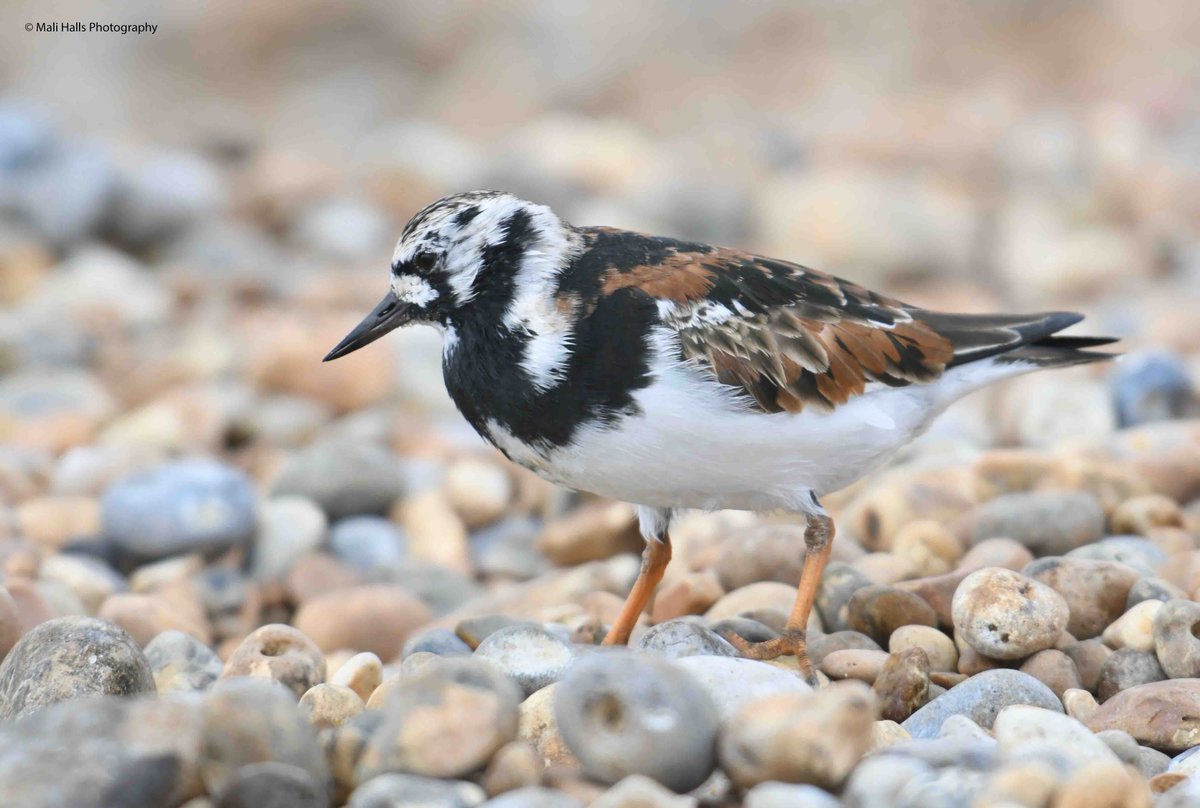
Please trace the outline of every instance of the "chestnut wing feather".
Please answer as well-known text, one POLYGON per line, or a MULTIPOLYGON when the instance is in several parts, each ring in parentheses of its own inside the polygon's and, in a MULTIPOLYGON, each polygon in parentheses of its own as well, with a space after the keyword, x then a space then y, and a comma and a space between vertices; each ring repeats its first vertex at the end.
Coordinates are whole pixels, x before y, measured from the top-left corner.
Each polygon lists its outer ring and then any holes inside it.
POLYGON ((656 239, 659 249, 650 263, 609 265, 602 290, 607 294, 632 285, 657 300, 662 322, 678 332, 684 358, 700 363, 724 383, 741 388, 764 412, 797 412, 808 406, 829 410, 862 393, 870 381, 899 386, 936 379, 954 358, 953 342, 919 317, 920 311, 851 283, 801 266, 733 250, 656 239))

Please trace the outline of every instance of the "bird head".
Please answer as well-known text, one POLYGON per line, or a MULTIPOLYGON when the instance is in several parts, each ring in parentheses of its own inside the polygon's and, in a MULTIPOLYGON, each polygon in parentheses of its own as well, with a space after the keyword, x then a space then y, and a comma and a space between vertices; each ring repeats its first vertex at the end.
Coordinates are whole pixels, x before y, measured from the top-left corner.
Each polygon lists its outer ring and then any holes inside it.
POLYGON ((324 358, 329 361, 351 353, 399 327, 415 322, 449 327, 472 311, 503 309, 511 302, 518 273, 533 262, 557 262, 570 251, 571 229, 548 208, 502 192, 480 191, 446 197, 426 207, 411 219, 402 232, 391 261, 389 290, 379 304, 324 358))

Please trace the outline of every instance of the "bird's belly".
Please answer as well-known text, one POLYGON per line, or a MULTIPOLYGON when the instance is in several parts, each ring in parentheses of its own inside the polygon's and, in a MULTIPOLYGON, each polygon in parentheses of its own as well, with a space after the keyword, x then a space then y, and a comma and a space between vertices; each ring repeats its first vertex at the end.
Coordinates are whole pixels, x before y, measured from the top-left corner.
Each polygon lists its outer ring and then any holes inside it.
POLYGON ((811 495, 837 490, 881 465, 893 452, 920 432, 936 414, 924 396, 914 391, 890 388, 858 397, 833 411, 766 414, 749 409, 720 386, 683 366, 666 373, 636 395, 639 411, 610 424, 584 424, 567 445, 540 452, 526 446, 500 446, 517 462, 562 485, 644 505, 667 508, 804 509, 811 506, 811 495))

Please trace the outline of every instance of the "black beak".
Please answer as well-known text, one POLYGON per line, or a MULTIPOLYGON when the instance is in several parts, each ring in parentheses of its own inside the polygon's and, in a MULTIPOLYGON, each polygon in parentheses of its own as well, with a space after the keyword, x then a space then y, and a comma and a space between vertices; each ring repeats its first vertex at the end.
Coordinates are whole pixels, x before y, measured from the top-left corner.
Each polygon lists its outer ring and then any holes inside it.
POLYGON ((400 301, 390 290, 380 303, 336 346, 325 356, 323 361, 331 361, 357 350, 410 321, 411 304, 400 301))

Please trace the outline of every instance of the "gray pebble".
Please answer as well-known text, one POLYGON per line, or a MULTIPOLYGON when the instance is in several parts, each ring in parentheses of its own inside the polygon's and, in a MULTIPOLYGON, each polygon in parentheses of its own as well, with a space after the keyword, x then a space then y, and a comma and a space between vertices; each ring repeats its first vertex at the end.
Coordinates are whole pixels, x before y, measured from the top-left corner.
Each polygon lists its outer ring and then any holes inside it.
POLYGON ((330 550, 339 558, 355 569, 367 571, 399 565, 405 558, 408 540, 402 529, 395 523, 383 516, 365 515, 344 519, 334 524, 329 535, 330 550))
POLYGON ((743 803, 744 808, 838 808, 841 804, 837 797, 813 785, 784 783, 771 781, 758 784, 746 793, 743 803))
POLYGON ((1104 512, 1095 497, 1088 493, 1047 491, 1014 493, 998 496, 980 505, 969 516, 969 531, 973 545, 988 538, 1002 537, 1011 538, 1021 543, 1037 556, 1065 554, 1073 549, 1101 538, 1105 522, 1104 512))
POLYGON ((184 460, 164 464, 117 480, 105 493, 101 502, 103 531, 118 553, 130 562, 145 562, 188 553, 216 554, 248 543, 257 529, 256 495, 251 480, 238 469, 208 460, 184 460))
POLYGON ((1167 559, 1167 554, 1159 547, 1147 539, 1137 536, 1113 536, 1075 549, 1067 553, 1066 557, 1072 557, 1114 561, 1131 566, 1144 576, 1154 576, 1155 572, 1167 559))
POLYGON ((661 659, 619 651, 593 654, 581 659, 559 684, 555 702, 555 714, 561 734, 589 776, 611 785, 629 774, 644 774, 681 793, 702 784, 714 768, 718 713, 702 686, 673 664, 661 659))
POLYGON ((368 440, 329 438, 313 444, 292 457, 284 466, 275 484, 274 494, 297 494, 308 497, 317 503, 331 520, 362 514, 385 514, 392 504, 402 493, 402 473, 399 459, 384 446, 368 440))
POLYGON ((1197 401, 1188 369, 1179 356, 1164 350, 1130 355, 1115 367, 1109 378, 1119 426, 1124 427, 1155 421, 1186 417, 1196 412, 1197 401))
POLYGON ((818 666, 827 654, 838 650, 849 650, 853 649, 878 651, 883 650, 875 640, 860 632, 849 630, 844 630, 808 638, 808 647, 809 657, 814 666, 818 666))
POLYGON ((707 692, 718 712, 722 726, 729 726, 743 706, 759 699, 783 693, 807 693, 812 689, 804 680, 794 673, 764 662, 737 657, 696 655, 675 659, 673 664, 686 672, 707 692))
POLYGON ((1062 704, 1048 687, 1030 675, 1015 670, 1003 669, 991 669, 975 675, 931 701, 901 724, 915 738, 931 738, 936 736, 944 720, 952 714, 966 715, 982 728, 990 728, 1000 710, 1012 704, 1028 704, 1063 713, 1062 704))
POLYGON ((830 561, 822 576, 816 595, 814 605, 821 617, 823 625, 829 633, 850 630, 848 607, 851 597, 860 589, 873 583, 868 577, 856 568, 845 562, 830 561))
POLYGON ((850 776, 843 793, 843 804, 848 808, 875 808, 894 805, 897 796, 911 785, 915 788, 921 784, 932 780, 936 775, 936 770, 928 764, 916 758, 887 754, 881 754, 864 759, 854 770, 850 776))
POLYGON ((455 634, 473 649, 477 648, 487 637, 499 630, 515 626, 532 626, 540 628, 540 624, 527 619, 498 614, 491 614, 465 619, 459 622, 455 628, 455 634))
POLYGON ((406 640, 401 653, 402 658, 406 658, 417 652, 426 652, 435 654, 439 656, 469 656, 472 652, 472 648, 453 631, 445 628, 433 628, 420 631, 412 635, 406 640))
POLYGON ((1200 628, 1200 605, 1193 601, 1181 598, 1168 600, 1154 616, 1153 631, 1156 658, 1168 678, 1191 678, 1200 677, 1200 638, 1196 635, 1200 628))
POLYGON ((284 496, 270 499, 262 506, 259 525, 252 551, 249 566, 250 573, 257 581, 274 581, 282 578, 302 555, 319 549, 325 539, 328 526, 324 512, 312 501, 304 497, 284 496))
POLYGON ((481 786, 465 781, 447 780, 400 773, 385 773, 371 779, 354 789, 346 808, 407 808, 412 805, 421 808, 473 808, 485 801, 486 795, 481 786))
POLYGON ((205 690, 213 684, 221 674, 224 664, 213 650, 191 635, 177 630, 167 630, 154 637, 143 650, 152 671, 157 690, 160 694, 177 691, 189 692, 205 690))
POLYGON ((536 541, 542 529, 542 523, 538 520, 522 516, 511 516, 472 532, 470 544, 471 557, 479 573, 485 576, 497 576, 518 581, 529 580, 551 569, 550 561, 536 548, 536 541))
POLYGON ((697 655, 734 657, 739 655, 737 649, 712 630, 694 620, 684 619, 673 619, 653 626, 643 635, 638 644, 639 648, 665 658, 672 659, 697 655))
POLYGON ((89 617, 74 616, 54 619, 37 626, 22 637, 0 664, 0 721, 14 720, 51 704, 88 695, 132 695, 155 692, 154 678, 149 664, 143 652, 126 632, 110 622, 89 617))
POLYGON ((776 630, 759 621, 742 616, 722 619, 710 625, 711 630, 719 636, 723 636, 728 633, 738 636, 750 643, 770 641, 780 636, 776 630))
POLYGON ((269 761, 249 764, 238 769, 225 785, 216 801, 216 808, 326 808, 329 799, 304 769, 286 764, 269 761))
POLYGON ((1125 610, 1127 611, 1138 603, 1148 600, 1159 600, 1165 602, 1175 599, 1187 599, 1186 593, 1175 585, 1159 577, 1147 576, 1138 579, 1130 589, 1127 597, 1125 610))
POLYGON ((560 680, 576 657, 575 650, 569 642, 536 625, 515 625, 490 633, 475 650, 475 657, 487 660, 495 664, 528 696, 546 686, 560 680))
POLYGON ((1120 691, 1142 684, 1160 681, 1168 678, 1154 652, 1143 652, 1128 648, 1115 650, 1105 662, 1101 669, 1096 692, 1098 700, 1102 703, 1120 691))
POLYGON ((484 808, 583 808, 583 803, 576 798, 563 792, 543 787, 530 786, 513 790, 491 799, 483 804, 484 808))

